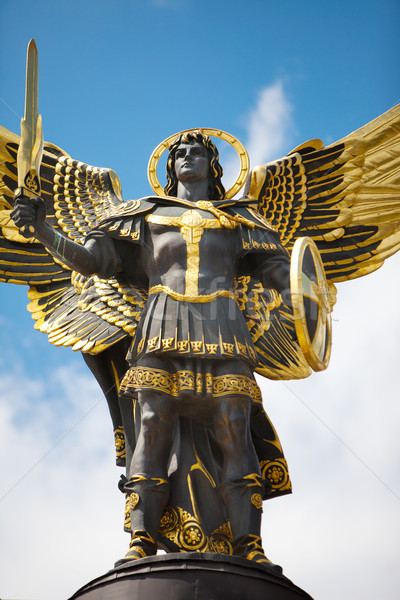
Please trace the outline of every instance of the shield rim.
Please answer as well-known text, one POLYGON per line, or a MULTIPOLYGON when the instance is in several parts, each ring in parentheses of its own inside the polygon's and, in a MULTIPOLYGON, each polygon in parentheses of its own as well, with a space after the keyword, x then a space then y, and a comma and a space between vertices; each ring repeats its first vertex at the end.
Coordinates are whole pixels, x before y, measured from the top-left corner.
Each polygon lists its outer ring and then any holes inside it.
MULTIPOLYGON (((331 309, 326 315, 324 346, 325 350, 323 358, 315 351, 314 346, 309 334, 306 318, 306 311, 303 298, 303 272, 302 267, 304 254, 307 248, 310 248, 319 287, 324 286, 326 297, 329 298, 327 280, 326 280, 324 268, 318 249, 314 241, 309 237, 303 237, 297 239, 293 247, 291 258, 290 279, 291 298, 292 302, 295 328, 296 333, 300 347, 310 367, 315 371, 321 371, 327 368, 330 360, 332 341, 332 324, 331 309)), ((322 305, 318 303, 319 308, 322 305)))

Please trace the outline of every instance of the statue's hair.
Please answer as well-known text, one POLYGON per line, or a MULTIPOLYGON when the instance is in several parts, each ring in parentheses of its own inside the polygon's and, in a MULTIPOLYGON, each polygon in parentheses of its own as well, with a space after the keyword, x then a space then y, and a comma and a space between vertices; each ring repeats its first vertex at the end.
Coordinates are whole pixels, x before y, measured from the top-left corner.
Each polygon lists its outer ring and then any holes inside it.
POLYGON ((165 194, 171 196, 177 196, 178 181, 175 170, 175 162, 176 150, 181 143, 185 143, 189 144, 195 142, 202 144, 206 148, 209 159, 209 187, 208 191, 210 200, 222 200, 225 196, 225 189, 221 181, 223 171, 219 161, 219 154, 217 149, 210 137, 195 131, 196 132, 185 133, 181 134, 173 143, 170 148, 166 167, 167 177, 167 184, 164 188, 165 194))

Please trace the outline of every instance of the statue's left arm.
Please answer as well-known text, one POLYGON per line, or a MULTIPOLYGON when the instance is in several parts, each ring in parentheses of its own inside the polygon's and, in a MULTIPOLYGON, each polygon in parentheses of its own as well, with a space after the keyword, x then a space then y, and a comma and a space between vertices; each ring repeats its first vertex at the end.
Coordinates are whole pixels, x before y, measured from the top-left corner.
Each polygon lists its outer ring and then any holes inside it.
POLYGON ((271 254, 264 257, 258 256, 255 257, 255 269, 253 273, 253 277, 262 283, 263 287, 268 289, 272 288, 282 295, 288 290, 290 289, 290 261, 288 256, 271 254))
POLYGON ((256 227, 253 229, 249 229, 246 236, 242 235, 242 245, 246 248, 241 258, 239 268, 240 274, 249 275, 260 282, 265 289, 273 289, 283 296, 289 298, 288 292, 290 288, 290 258, 288 253, 282 245, 278 233, 270 228, 256 227))

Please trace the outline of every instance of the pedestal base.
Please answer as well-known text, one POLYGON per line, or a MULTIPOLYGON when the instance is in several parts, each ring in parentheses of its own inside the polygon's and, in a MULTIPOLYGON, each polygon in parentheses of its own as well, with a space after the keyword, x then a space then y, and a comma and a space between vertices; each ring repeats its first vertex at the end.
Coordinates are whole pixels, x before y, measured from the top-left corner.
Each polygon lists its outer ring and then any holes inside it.
POLYGON ((170 553, 146 558, 126 563, 87 584, 74 594, 70 600, 279 600, 313 600, 310 596, 273 568, 266 565, 259 565, 238 557, 220 554, 202 553, 170 553))

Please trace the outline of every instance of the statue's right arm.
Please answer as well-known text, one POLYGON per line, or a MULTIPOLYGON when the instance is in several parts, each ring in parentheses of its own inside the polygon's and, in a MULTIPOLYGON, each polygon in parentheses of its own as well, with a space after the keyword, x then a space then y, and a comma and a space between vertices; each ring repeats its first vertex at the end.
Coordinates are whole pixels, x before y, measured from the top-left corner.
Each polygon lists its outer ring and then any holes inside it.
MULTIPOLYGON (((77 271, 85 276, 89 276, 98 273, 101 268, 101 263, 102 255, 95 238, 91 239, 84 246, 70 239, 65 235, 56 230, 46 222, 46 214, 44 203, 41 199, 34 199, 21 196, 15 197, 15 204, 11 216, 14 222, 20 229, 24 227, 30 228, 34 227, 34 233, 28 233, 30 237, 34 237, 46 247, 57 258, 64 264, 73 270, 77 271)), ((25 237, 29 236, 24 233, 25 237)))

